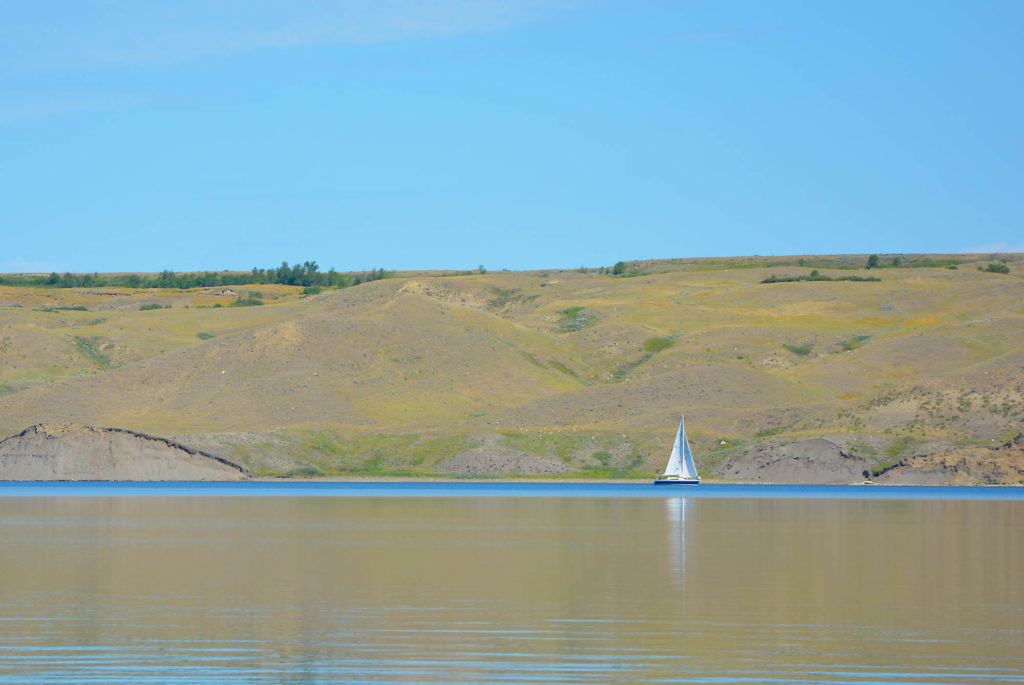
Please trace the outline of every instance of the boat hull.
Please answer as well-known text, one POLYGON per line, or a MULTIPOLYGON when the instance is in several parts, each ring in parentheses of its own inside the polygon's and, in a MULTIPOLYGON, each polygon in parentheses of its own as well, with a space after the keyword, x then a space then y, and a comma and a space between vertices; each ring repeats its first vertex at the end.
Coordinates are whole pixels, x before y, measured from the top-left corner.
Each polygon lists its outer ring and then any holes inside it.
POLYGON ((673 479, 662 479, 660 478, 653 481, 654 485, 697 485, 701 482, 699 478, 693 479, 681 479, 677 478, 673 479))

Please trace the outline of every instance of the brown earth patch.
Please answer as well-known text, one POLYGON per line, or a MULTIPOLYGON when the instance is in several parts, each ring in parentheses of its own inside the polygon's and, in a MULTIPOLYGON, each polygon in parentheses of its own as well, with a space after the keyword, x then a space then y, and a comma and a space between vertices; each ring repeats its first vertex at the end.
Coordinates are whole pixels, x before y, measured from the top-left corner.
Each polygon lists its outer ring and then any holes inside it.
POLYGON ((935 454, 919 454, 904 459, 875 478, 875 482, 891 484, 946 484, 950 485, 1007 484, 1024 483, 1024 432, 1011 440, 995 447, 975 446, 954 447, 935 454))
POLYGON ((38 424, 0 442, 0 480, 32 481, 49 480, 151 481, 236 480, 245 479, 248 475, 239 465, 168 440, 118 428, 96 428, 78 424, 38 424))
POLYGON ((486 309, 488 299, 484 293, 454 288, 450 286, 428 281, 410 280, 400 287, 397 292, 401 294, 410 294, 424 296, 446 304, 461 306, 477 309, 486 309))
POLYGON ((866 459, 849 454, 833 441, 823 438, 814 438, 794 442, 757 445, 738 458, 734 458, 722 471, 723 475, 731 480, 772 483, 844 484, 864 481, 863 474, 870 464, 866 459))

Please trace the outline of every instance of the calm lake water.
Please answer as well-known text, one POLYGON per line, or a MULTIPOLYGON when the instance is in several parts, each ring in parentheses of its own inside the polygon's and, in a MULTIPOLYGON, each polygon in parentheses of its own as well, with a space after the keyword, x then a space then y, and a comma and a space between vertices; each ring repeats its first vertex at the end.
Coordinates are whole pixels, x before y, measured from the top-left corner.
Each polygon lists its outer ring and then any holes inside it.
POLYGON ((1024 682, 1024 488, 1003 489, 860 488, 581 486, 434 484, 247 484, 235 485, 0 484, 0 681, 155 682, 203 680, 251 682, 861 682, 1024 682))

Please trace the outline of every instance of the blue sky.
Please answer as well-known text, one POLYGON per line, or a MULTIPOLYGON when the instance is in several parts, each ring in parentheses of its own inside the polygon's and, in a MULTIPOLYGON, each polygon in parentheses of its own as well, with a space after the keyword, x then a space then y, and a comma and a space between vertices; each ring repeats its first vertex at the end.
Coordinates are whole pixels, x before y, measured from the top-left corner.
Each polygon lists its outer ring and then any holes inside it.
POLYGON ((266 2, 262 0, 0 0, 0 271, 86 271, 240 269, 314 259, 325 269, 536 268, 610 265, 621 259, 768 254, 904 252, 1024 251, 1024 2, 1006 1, 683 1, 491 0, 266 2))

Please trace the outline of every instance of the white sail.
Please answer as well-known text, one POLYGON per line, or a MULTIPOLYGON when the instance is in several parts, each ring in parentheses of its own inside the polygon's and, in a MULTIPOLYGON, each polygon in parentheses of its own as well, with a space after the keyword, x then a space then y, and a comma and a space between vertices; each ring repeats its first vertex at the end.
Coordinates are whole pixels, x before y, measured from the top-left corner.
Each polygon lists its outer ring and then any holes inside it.
POLYGON ((681 418, 680 424, 663 477, 675 477, 683 479, 697 479, 698 477, 689 445, 685 435, 684 424, 684 418, 681 418))
POLYGON ((684 433, 682 419, 673 445, 664 474, 664 476, 682 476, 681 442, 682 442, 684 433))
POLYGON ((681 424, 680 433, 682 435, 683 447, 682 471, 684 478, 697 478, 698 476, 690 448, 681 424))

